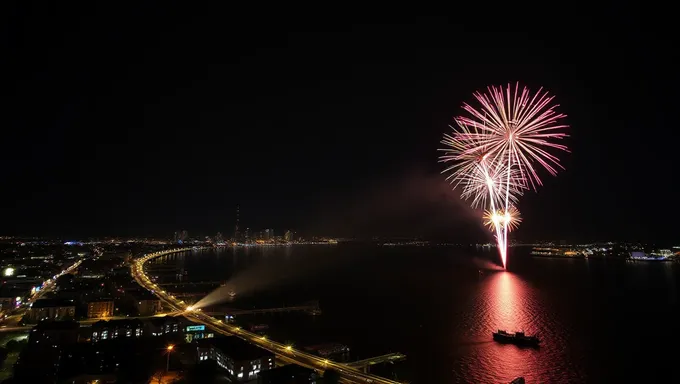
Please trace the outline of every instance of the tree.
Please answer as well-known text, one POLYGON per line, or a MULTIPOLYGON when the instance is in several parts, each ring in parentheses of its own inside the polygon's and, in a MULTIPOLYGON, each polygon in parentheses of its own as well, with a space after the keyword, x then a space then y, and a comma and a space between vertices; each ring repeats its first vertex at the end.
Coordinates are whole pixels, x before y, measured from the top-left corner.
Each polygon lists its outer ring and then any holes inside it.
POLYGON ((10 353, 14 352, 18 352, 20 349, 20 345, 18 341, 13 339, 8 341, 5 347, 8 352, 10 353))
POLYGON ((7 357, 9 352, 6 348, 2 347, 0 347, 0 366, 2 365, 7 357))

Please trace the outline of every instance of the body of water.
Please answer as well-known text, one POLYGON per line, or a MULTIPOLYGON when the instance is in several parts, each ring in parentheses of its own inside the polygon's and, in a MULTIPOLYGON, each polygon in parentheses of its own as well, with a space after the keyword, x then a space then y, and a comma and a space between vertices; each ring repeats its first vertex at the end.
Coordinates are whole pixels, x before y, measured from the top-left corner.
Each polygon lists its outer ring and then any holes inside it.
POLYGON ((319 300, 323 314, 260 315, 243 321, 270 324, 269 337, 301 346, 324 342, 342 342, 352 348, 352 360, 398 351, 407 354, 406 362, 372 369, 377 374, 415 383, 506 383, 521 375, 530 383, 614 382, 619 381, 673 382, 677 335, 674 331, 680 317, 677 300, 680 265, 668 263, 631 263, 615 260, 578 260, 531 258, 526 248, 511 249, 508 271, 494 271, 491 262, 496 259, 495 250, 485 252, 469 248, 439 247, 387 247, 341 244, 334 246, 255 247, 192 252, 157 261, 177 266, 179 273, 165 273, 163 280, 199 281, 212 279, 226 281, 238 295, 229 307, 246 308, 299 304, 311 300, 319 300), (494 343, 490 332, 500 329, 540 334, 543 343, 538 350, 494 343))

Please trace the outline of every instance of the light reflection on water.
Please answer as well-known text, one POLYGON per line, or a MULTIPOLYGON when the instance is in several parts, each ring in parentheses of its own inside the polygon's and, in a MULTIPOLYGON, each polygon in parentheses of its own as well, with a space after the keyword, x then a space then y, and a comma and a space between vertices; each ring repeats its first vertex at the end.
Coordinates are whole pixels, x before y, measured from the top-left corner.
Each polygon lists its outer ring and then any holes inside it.
POLYGON ((532 383, 580 381, 578 371, 559 366, 563 360, 565 342, 563 333, 557 332, 561 327, 556 319, 548 312, 538 289, 511 272, 502 271, 485 276, 472 300, 471 308, 466 315, 458 333, 468 333, 457 336, 471 341, 466 350, 461 354, 459 368, 461 374, 456 382, 496 383, 508 383, 515 378, 521 376, 532 383), (515 345, 494 343, 491 334, 499 328, 510 332, 524 331, 528 334, 538 334, 542 340, 541 348, 521 348, 515 345))

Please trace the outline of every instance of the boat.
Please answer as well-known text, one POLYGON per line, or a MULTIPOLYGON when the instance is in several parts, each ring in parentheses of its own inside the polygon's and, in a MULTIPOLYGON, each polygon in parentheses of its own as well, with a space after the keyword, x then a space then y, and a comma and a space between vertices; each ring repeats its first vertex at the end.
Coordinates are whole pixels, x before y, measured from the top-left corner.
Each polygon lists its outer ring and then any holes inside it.
POLYGON ((527 335, 523 332, 510 333, 503 330, 499 330, 493 333, 493 339, 498 342, 503 343, 509 343, 518 345, 523 346, 539 346, 540 340, 537 336, 533 335, 527 335))

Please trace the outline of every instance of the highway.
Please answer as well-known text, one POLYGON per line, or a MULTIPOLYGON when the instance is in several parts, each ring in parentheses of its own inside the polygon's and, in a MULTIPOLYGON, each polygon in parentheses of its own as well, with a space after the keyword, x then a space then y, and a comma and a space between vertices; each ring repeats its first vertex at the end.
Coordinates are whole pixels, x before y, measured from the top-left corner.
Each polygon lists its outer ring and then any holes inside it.
POLYGON ((237 326, 228 324, 202 313, 200 308, 195 309, 169 294, 148 278, 144 271, 144 264, 151 259, 178 252, 191 251, 191 247, 152 253, 144 255, 134 261, 131 267, 131 273, 137 283, 155 295, 167 306, 172 310, 184 312, 184 316, 192 321, 204 324, 222 334, 239 337, 251 343, 259 346, 277 355, 278 359, 321 371, 332 368, 339 372, 344 382, 356 383, 401 384, 396 381, 365 373, 356 368, 316 356, 296 349, 291 346, 280 343, 254 333, 244 330, 237 326))

